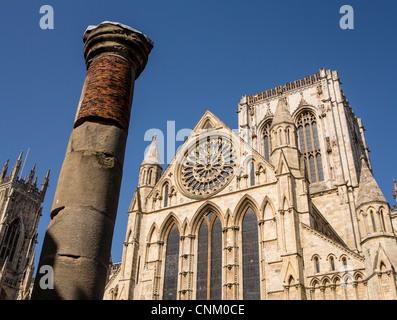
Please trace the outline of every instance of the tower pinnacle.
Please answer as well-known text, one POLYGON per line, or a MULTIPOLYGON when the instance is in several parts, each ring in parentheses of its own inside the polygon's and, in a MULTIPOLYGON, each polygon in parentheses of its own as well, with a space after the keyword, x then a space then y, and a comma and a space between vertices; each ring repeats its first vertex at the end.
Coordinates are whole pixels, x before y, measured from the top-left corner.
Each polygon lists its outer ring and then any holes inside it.
POLYGON ((356 206, 357 208, 367 203, 372 202, 382 202, 387 203, 385 198, 370 170, 366 161, 366 157, 362 155, 361 158, 361 170, 357 200, 356 206))

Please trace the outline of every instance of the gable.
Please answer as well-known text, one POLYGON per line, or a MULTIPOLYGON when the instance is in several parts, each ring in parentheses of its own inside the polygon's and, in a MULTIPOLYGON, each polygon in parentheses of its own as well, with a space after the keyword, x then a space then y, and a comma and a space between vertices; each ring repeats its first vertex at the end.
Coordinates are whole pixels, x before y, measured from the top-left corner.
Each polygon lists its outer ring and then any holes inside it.
MULTIPOLYGON (((218 118, 208 110, 206 110, 189 135, 179 148, 174 157, 163 173, 151 192, 148 195, 147 199, 158 199, 164 202, 164 195, 163 186, 168 182, 174 189, 174 194, 178 194, 178 202, 183 201, 188 201, 200 199, 206 199, 220 192, 226 193, 232 189, 234 185, 233 181, 238 176, 249 174, 248 165, 250 161, 255 161, 258 174, 266 173, 274 176, 274 167, 242 139, 237 133, 232 130, 218 118)), ((176 199, 173 199, 172 205, 176 205, 176 199)))

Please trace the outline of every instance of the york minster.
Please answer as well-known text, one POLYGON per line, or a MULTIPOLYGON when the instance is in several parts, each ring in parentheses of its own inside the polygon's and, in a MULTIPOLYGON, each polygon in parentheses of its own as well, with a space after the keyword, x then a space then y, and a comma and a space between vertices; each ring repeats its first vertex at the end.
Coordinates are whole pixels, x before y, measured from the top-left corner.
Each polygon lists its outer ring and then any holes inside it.
MULTIPOLYGON (((152 141, 139 169, 139 181, 130 205, 122 261, 110 265, 104 299, 121 300, 205 300, 209 299, 238 300, 246 299, 315 300, 397 299, 396 285, 397 245, 396 238, 397 208, 387 202, 374 177, 362 119, 356 116, 342 88, 338 72, 321 68, 318 73, 250 96, 243 96, 236 109, 231 105, 230 112, 238 112, 238 133, 222 123, 221 116, 205 110, 192 131, 167 167, 162 168, 156 136, 152 141)), ((394 197, 397 197, 397 186, 394 182, 394 197)))

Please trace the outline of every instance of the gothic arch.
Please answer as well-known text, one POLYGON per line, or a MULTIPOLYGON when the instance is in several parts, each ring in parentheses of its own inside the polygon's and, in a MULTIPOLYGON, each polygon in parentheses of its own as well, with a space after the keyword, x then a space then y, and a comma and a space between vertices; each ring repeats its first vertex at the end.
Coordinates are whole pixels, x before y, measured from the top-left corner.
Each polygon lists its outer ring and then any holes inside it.
POLYGON ((331 271, 335 271, 336 269, 335 260, 336 262, 337 258, 333 253, 332 253, 328 254, 328 255, 326 259, 328 261, 329 265, 329 270, 331 271))
POLYGON ((189 222, 186 216, 182 224, 182 226, 180 232, 181 232, 181 236, 186 236, 188 234, 189 222))
POLYGON ((0 259, 4 261, 4 260, 8 259, 9 262, 13 262, 14 258, 18 253, 18 249, 20 245, 22 236, 23 237, 24 234, 22 220, 18 217, 13 219, 11 223, 8 224, 5 231, 5 236, 1 239, 0 248, 0 259))
POLYGON ((259 218, 264 219, 266 215, 265 211, 269 205, 273 213, 273 217, 275 217, 277 212, 273 203, 268 197, 269 196, 265 196, 260 207, 261 217, 259 218))
POLYGON ((306 169, 311 184, 312 183, 316 183, 324 181, 324 165, 323 163, 326 159, 322 141, 323 137, 320 118, 319 118, 317 110, 313 110, 305 106, 294 112, 293 117, 296 125, 298 142, 297 145, 304 159, 306 169))
POLYGON ((331 281, 332 284, 337 285, 339 283, 340 285, 341 279, 340 275, 336 274, 332 276, 331 281))
POLYGON ((196 212, 193 216, 191 220, 191 232, 192 234, 196 234, 200 224, 202 216, 206 213, 212 210, 218 217, 220 220, 223 226, 225 225, 224 220, 224 216, 220 207, 214 203, 210 201, 207 200, 198 208, 196 212))
POLYGON ((314 288, 320 286, 320 282, 321 283, 319 279, 317 278, 313 278, 310 283, 310 286, 314 288))
POLYGON ((178 292, 180 285, 179 277, 181 244, 180 235, 180 225, 179 221, 175 219, 174 215, 168 218, 163 225, 162 234, 163 232, 165 246, 164 246, 161 254, 162 260, 161 264, 162 276, 162 296, 163 300, 174 300, 178 299, 178 292))
POLYGON ((164 220, 160 228, 160 235, 159 240, 164 241, 166 241, 167 237, 173 223, 175 223, 177 227, 179 232, 181 231, 181 223, 178 217, 172 212, 168 214, 168 215, 164 220))
POLYGON ((283 207, 279 208, 285 211, 288 211, 290 209, 290 205, 288 200, 286 196, 284 195, 283 195, 282 200, 281 202, 282 206, 283 207))
POLYGON ((215 124, 214 123, 210 118, 211 117, 208 117, 204 119, 203 124, 201 127, 201 129, 213 129, 215 128, 215 124))
POLYGON ((331 283, 331 279, 327 276, 326 276, 322 278, 322 285, 325 286, 329 286, 331 283))
MULTIPOLYGON (((152 243, 154 240, 155 238, 156 242, 159 238, 159 229, 155 221, 150 228, 147 235, 146 242, 148 243, 152 243)), ((131 230, 130 231, 131 233, 131 230)))
POLYGON ((313 263, 313 267, 314 273, 321 273, 322 269, 321 271, 321 266, 320 262, 321 258, 318 254, 314 254, 311 259, 311 260, 313 263))
POLYGON ((226 212, 225 219, 224 217, 225 221, 225 226, 230 226, 231 222, 233 219, 232 213, 231 212, 229 208, 228 208, 226 212))
POLYGON ((225 226, 223 213, 219 207, 210 201, 206 201, 196 212, 192 220, 191 226, 192 234, 194 234, 196 239, 194 252, 195 260, 194 266, 195 290, 196 299, 200 300, 213 299, 222 299, 223 285, 223 246, 223 227, 225 226))
POLYGON ((353 276, 354 280, 359 282, 362 281, 363 281, 364 277, 365 276, 361 273, 363 272, 357 271, 353 276))
POLYGON ((256 214, 258 222, 260 220, 259 209, 258 210, 259 207, 257 203, 251 196, 246 194, 240 200, 236 206, 233 214, 234 220, 234 224, 236 225, 240 225, 241 223, 242 218, 248 207, 251 207, 255 214, 256 214))
POLYGON ((285 275, 286 275, 284 279, 284 283, 288 285, 290 285, 291 278, 292 278, 295 284, 295 279, 298 279, 296 272, 292 265, 290 261, 289 261, 285 271, 285 275))
POLYGON ((339 258, 339 261, 343 262, 342 263, 342 267, 346 269, 348 266, 348 260, 350 260, 350 259, 346 254, 342 254, 339 258))
POLYGON ((262 135, 264 132, 266 126, 269 122, 271 126, 271 124, 273 120, 273 116, 266 116, 259 124, 257 127, 258 129, 258 134, 262 135))
POLYGON ((170 206, 170 195, 172 191, 172 187, 173 187, 172 183, 170 179, 166 178, 161 182, 160 195, 162 199, 161 207, 165 208, 170 206))
POLYGON ((317 108, 312 105, 306 104, 302 106, 300 106, 293 111, 291 115, 294 122, 296 124, 298 120, 300 114, 304 112, 309 112, 313 113, 318 119, 318 115, 319 111, 318 108, 317 108))

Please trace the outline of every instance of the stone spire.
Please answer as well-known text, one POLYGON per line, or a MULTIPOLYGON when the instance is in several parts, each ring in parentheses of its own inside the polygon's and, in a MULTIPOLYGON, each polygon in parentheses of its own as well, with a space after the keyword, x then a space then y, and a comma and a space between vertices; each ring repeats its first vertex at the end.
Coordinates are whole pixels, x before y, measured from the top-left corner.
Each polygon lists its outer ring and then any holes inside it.
POLYGON ((394 187, 394 191, 393 195, 394 199, 396 199, 397 201, 397 184, 395 179, 393 179, 394 187))
POLYGON ((156 135, 154 135, 153 139, 150 146, 148 148, 141 166, 144 165, 148 164, 151 165, 158 165, 161 167, 162 162, 161 161, 160 155, 158 149, 158 147, 156 139, 156 135))
POLYGON ((287 102, 285 97, 280 97, 278 103, 274 116, 272 123, 272 127, 273 127, 281 123, 285 123, 294 124, 294 122, 290 113, 288 109, 287 102))
POLYGON ((361 170, 358 193, 357 198, 356 204, 356 208, 357 208, 367 203, 372 202, 380 202, 387 203, 387 202, 374 177, 372 173, 367 164, 365 156, 361 155, 361 170))

